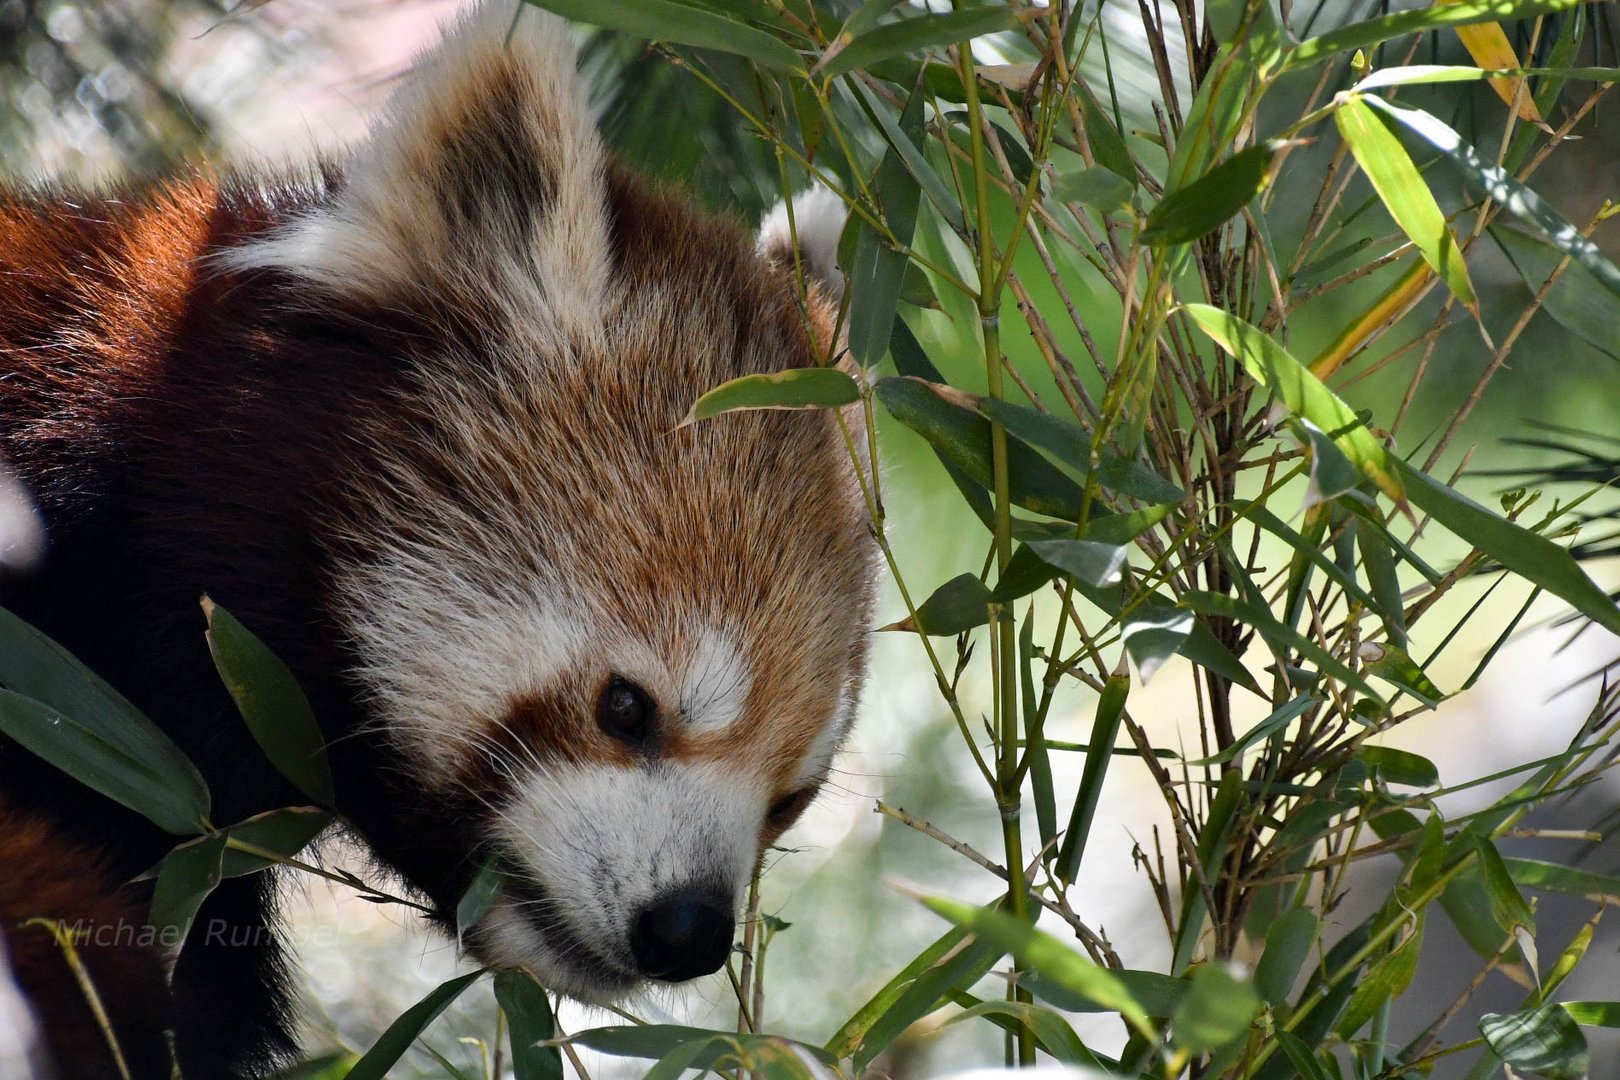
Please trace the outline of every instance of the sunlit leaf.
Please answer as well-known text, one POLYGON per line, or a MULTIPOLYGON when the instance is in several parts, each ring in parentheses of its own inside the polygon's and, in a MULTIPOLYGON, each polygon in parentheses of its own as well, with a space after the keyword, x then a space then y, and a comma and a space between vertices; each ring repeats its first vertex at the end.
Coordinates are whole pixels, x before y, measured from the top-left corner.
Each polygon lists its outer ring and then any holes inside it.
POLYGON ((1179 608, 1162 605, 1143 605, 1135 610, 1122 625, 1121 636, 1127 653, 1134 664, 1145 686, 1169 658, 1176 654, 1193 630, 1195 619, 1191 613, 1179 608))
POLYGON ((1150 1038, 1155 1036, 1150 1020, 1140 1004, 1114 973, 1093 963, 1059 939, 999 911, 976 907, 945 898, 924 896, 919 898, 924 905, 943 917, 1013 955, 1044 978, 1111 1011, 1116 1011, 1138 1032, 1150 1038))
MULTIPOLYGON (((1620 359, 1620 336, 1614 332, 1615 294, 1607 289, 1580 263, 1572 260, 1543 299, 1541 310, 1558 324, 1613 359, 1620 359)), ((1538 294, 1563 260, 1563 253, 1541 239, 1498 225, 1488 229, 1532 294, 1538 294)))
POLYGON ((1433 762, 1418 754, 1391 747, 1367 744, 1356 751, 1356 758, 1371 770, 1376 772, 1387 782, 1423 788, 1433 787, 1439 783, 1439 773, 1433 762))
POLYGON ((836 368, 803 368, 779 372, 749 375, 728 381, 701 396, 683 422, 683 426, 735 410, 764 409, 807 409, 839 407, 860 399, 859 387, 851 376, 836 368))
POLYGON ((1437 687, 1404 649, 1391 642, 1364 642, 1358 649, 1357 654, 1364 672, 1390 682, 1431 708, 1437 707, 1448 695, 1437 687))
POLYGON ((1277 395, 1291 411, 1309 421, 1332 438, 1335 444, 1358 469, 1398 503, 1404 502, 1403 485, 1393 469, 1383 446, 1354 412, 1272 338, 1235 316, 1209 305, 1193 304, 1185 308, 1191 318, 1214 341, 1241 362, 1255 380, 1277 395))
POLYGON ((1396 38, 1440 28, 1527 18, 1573 9, 1586 0, 1463 0, 1454 4, 1401 11, 1342 26, 1304 41, 1284 54, 1284 68, 1296 68, 1316 63, 1341 52, 1370 47, 1396 38))
POLYGON ((1397 225, 1413 242, 1428 263, 1464 305, 1478 316, 1477 302, 1461 250, 1427 184, 1398 138, 1386 127, 1361 97, 1347 97, 1333 115, 1339 129, 1355 158, 1397 225))
POLYGON ((1448 158, 1462 173, 1471 185, 1501 204, 1506 211, 1541 230, 1553 246, 1568 254, 1606 288, 1620 296, 1620 271, 1582 231, 1568 221, 1538 194, 1466 142, 1446 124, 1423 110, 1396 106, 1375 95, 1361 99, 1370 107, 1394 120, 1448 158))

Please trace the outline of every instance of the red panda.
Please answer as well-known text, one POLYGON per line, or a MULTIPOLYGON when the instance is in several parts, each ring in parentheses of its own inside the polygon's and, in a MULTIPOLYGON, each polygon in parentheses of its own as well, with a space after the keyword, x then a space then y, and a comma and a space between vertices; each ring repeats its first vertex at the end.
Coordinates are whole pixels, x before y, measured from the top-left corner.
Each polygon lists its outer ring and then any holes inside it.
MULTIPOLYGON (((467 940, 480 962, 528 968, 543 984, 587 1001, 616 1000, 648 980, 681 981, 719 969, 731 947, 737 903, 762 853, 812 799, 848 726, 863 668, 875 566, 866 512, 837 414, 753 411, 681 426, 696 397, 731 377, 826 362, 835 334, 831 284, 799 297, 785 229, 758 237, 630 174, 605 151, 580 91, 568 31, 558 19, 512 2, 493 2, 458 21, 404 81, 371 135, 344 163, 293 181, 203 174, 107 195, 46 191, 0 193, 0 455, 34 497, 45 528, 44 552, 29 569, 0 567, 0 601, 68 647, 162 725, 207 777, 220 823, 303 801, 255 747, 211 665, 197 607, 205 591, 254 630, 294 669, 322 722, 336 779, 337 809, 385 864, 448 914, 486 856, 504 858, 508 883, 467 940)), ((228 880, 210 897, 158 993, 138 957, 107 958, 113 1027, 139 1049, 166 1027, 186 1077, 259 1075, 291 1053, 290 998, 270 873, 228 880)), ((137 914, 150 895, 128 882, 176 841, 0 739, 0 799, 51 841, 0 841, 0 925, 21 986, 41 1006, 69 983, 22 923, 68 901, 30 886, 54 849, 115 909, 137 914)), ((48 1005, 36 1010, 58 1055, 96 1038, 48 1005)))

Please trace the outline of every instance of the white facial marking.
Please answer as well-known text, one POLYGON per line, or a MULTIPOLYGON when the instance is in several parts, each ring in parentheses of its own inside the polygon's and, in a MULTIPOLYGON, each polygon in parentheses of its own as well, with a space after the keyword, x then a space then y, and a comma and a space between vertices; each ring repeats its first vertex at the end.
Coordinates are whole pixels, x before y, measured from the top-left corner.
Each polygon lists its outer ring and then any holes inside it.
POLYGON ((501 580, 499 568, 485 566, 465 551, 456 556, 394 548, 377 563, 344 576, 343 619, 360 655, 356 673, 364 680, 382 724, 422 778, 431 784, 449 775, 471 753, 489 752, 479 733, 485 724, 503 720, 516 695, 543 690, 582 656, 594 633, 590 612, 561 589, 532 581, 526 589, 491 589, 488 582, 501 580))
POLYGON ((845 682, 833 713, 821 726, 803 760, 795 783, 806 783, 822 779, 827 773, 839 748, 845 740, 853 723, 858 689, 856 680, 850 676, 845 682))
POLYGON ((656 900, 680 889, 708 890, 727 899, 736 911, 756 860, 767 792, 761 780, 712 764, 656 763, 636 768, 551 764, 521 779, 513 802, 502 812, 496 834, 520 878, 531 879, 543 899, 524 899, 520 889, 502 897, 478 927, 477 940, 487 961, 528 966, 546 985, 592 1001, 619 996, 637 982, 628 937, 637 914, 656 900))
POLYGON ((701 633, 688 661, 680 695, 680 717, 683 724, 694 733, 722 732, 741 718, 752 684, 746 657, 729 635, 710 627, 701 633))

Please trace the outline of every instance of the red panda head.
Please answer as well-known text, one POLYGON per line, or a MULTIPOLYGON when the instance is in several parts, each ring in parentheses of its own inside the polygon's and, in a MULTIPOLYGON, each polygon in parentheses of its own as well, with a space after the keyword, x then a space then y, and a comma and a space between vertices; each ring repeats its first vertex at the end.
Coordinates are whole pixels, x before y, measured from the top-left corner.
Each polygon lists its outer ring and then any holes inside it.
POLYGON ((348 479, 322 528, 335 561, 331 608, 352 652, 371 723, 426 799, 476 807, 476 845, 504 860, 509 882, 469 940, 484 961, 530 968, 544 983, 587 999, 612 999, 646 978, 680 980, 717 969, 730 947, 736 907, 762 852, 813 797, 848 726, 864 659, 874 560, 845 433, 832 413, 745 413, 680 427, 695 398, 730 377, 822 362, 833 334, 828 303, 812 295, 807 318, 786 273, 763 260, 743 232, 631 178, 606 156, 576 85, 574 53, 559 21, 516 3, 492 3, 460 22, 413 72, 331 196, 315 210, 223 257, 230 268, 280 270, 355 312, 410 313, 420 331, 400 392, 356 424, 374 469, 348 479))

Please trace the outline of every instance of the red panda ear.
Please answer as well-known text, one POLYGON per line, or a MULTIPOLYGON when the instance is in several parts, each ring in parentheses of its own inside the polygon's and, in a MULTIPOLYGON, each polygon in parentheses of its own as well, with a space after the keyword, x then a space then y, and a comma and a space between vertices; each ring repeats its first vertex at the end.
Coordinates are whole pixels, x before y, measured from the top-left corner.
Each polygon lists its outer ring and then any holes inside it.
POLYGON ((342 293, 380 300, 396 299, 399 292, 457 295, 474 289, 483 301, 502 298, 531 310, 537 299, 548 310, 596 310, 610 271, 603 151, 579 83, 574 46, 563 21, 517 0, 490 0, 454 22, 439 45, 417 60, 368 138, 352 155, 341 186, 326 203, 276 232, 225 256, 225 263, 240 269, 274 266, 342 293))
POLYGON ((759 228, 758 251, 771 264, 792 270, 796 245, 806 278, 815 281, 835 303, 842 297, 845 286, 844 272, 838 261, 838 249, 848 214, 844 200, 829 188, 817 185, 780 202, 766 215, 759 228))

